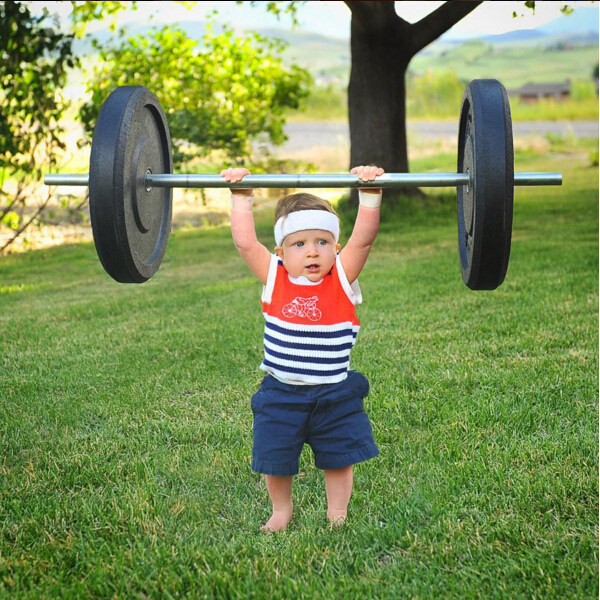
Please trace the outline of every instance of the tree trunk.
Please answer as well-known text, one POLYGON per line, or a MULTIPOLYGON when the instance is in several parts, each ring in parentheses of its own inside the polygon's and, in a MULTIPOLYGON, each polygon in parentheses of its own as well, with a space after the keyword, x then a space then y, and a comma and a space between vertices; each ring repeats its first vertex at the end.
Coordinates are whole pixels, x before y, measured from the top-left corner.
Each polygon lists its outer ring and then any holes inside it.
MULTIPOLYGON (((350 167, 369 164, 382 167, 387 172, 408 172, 405 102, 405 73, 409 61, 407 39, 407 24, 396 16, 393 2, 348 2, 352 9, 351 30, 351 69, 348 90, 348 103, 350 134, 350 167)), ((391 197, 407 190, 388 190, 386 194, 386 202, 390 201, 391 197)))
MULTIPOLYGON (((390 173, 409 172, 406 126, 406 101, 405 74, 411 59, 420 50, 433 41, 482 2, 447 2, 417 23, 411 24, 398 16, 395 11, 394 2, 380 1, 346 1, 351 11, 351 69, 348 90, 348 106, 351 150, 350 167, 367 164, 380 166, 390 173)), ((386 203, 396 203, 403 194, 421 193, 413 188, 386 190, 386 203)), ((357 204, 357 192, 353 190, 351 202, 357 204)))

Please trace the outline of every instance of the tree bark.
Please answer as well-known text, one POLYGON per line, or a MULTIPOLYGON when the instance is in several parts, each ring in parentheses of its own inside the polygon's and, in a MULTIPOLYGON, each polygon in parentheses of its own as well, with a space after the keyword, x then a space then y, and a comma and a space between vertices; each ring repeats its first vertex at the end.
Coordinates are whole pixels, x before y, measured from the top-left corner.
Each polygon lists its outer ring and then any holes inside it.
MULTIPOLYGON (((406 99, 405 76, 409 64, 414 55, 445 32, 479 5, 480 1, 448 1, 416 24, 411 24, 396 14, 393 1, 345 1, 351 12, 351 69, 348 90, 348 107, 351 151, 350 158, 350 167, 367 164, 377 165, 392 173, 409 172, 406 126, 406 99)), ((414 188, 386 190, 386 203, 397 202, 402 195, 416 193, 414 188)), ((357 204, 357 191, 353 190, 351 202, 357 204)))

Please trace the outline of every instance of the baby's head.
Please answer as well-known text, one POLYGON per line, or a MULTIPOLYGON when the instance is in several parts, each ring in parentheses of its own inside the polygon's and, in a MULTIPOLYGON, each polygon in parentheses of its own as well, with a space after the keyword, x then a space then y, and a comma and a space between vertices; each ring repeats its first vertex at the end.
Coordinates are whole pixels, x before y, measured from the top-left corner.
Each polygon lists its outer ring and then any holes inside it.
POLYGON ((330 271, 335 261, 336 254, 340 247, 338 243, 339 233, 339 220, 332 206, 328 201, 308 193, 299 193, 286 196, 280 199, 275 209, 275 234, 276 244, 275 251, 282 260, 287 272, 294 277, 304 276, 313 281, 319 281, 330 271))

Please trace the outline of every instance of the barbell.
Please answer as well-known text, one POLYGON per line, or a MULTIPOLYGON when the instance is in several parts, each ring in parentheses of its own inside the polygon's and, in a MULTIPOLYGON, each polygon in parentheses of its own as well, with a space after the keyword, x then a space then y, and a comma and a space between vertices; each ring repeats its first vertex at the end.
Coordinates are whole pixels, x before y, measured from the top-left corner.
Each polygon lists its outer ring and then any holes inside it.
POLYGON ((93 134, 88 174, 46 174, 44 184, 55 186, 89 186, 90 216, 95 246, 103 267, 112 278, 121 283, 142 283, 152 277, 162 262, 171 228, 173 188, 258 188, 457 187, 458 244, 461 273, 464 283, 473 290, 495 289, 503 282, 507 271, 511 245, 514 186, 561 185, 561 173, 515 172, 510 107, 506 90, 496 79, 473 80, 466 88, 463 96, 458 135, 458 160, 456 173, 387 173, 370 182, 363 182, 352 174, 270 174, 246 176, 241 183, 231 184, 218 175, 173 174, 171 142, 166 116, 156 96, 143 86, 122 86, 115 89, 103 102, 93 134))

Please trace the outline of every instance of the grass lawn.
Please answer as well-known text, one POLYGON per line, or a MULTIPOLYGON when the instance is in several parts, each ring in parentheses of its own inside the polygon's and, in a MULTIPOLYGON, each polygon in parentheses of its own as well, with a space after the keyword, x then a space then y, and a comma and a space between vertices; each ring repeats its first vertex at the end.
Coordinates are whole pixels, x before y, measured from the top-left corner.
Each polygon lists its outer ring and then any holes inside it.
MULTIPOLYGON (((287 531, 271 536, 258 531, 271 512, 263 480, 250 470, 252 423, 249 398, 260 383, 261 335, 260 288, 234 250, 228 227, 174 233, 161 268, 152 280, 141 286, 119 286, 103 272, 92 245, 66 246, 0 258, 1 377, 0 382, 0 598, 263 598, 267 599, 498 598, 597 598, 598 592, 598 171, 585 156, 560 154, 516 156, 520 171, 563 171, 565 184, 557 188, 517 188, 511 262, 505 283, 494 292, 471 292, 461 283, 455 237, 454 194, 433 193, 422 208, 405 209, 388 216, 360 280, 365 303, 358 310, 362 325, 352 363, 372 383, 367 405, 381 456, 357 467, 348 525, 331 531, 326 522, 323 480, 307 449, 302 456, 302 472, 295 482, 295 516, 287 531)), ((260 239, 272 246, 271 214, 257 214, 260 239)))

